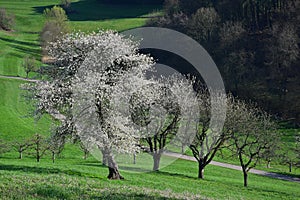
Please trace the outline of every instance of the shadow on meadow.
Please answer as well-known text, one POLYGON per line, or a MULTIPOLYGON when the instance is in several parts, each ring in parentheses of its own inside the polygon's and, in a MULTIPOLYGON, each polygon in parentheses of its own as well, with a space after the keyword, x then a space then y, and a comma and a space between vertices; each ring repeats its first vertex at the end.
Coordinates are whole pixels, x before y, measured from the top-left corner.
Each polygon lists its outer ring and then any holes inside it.
MULTIPOLYGON (((30 173, 47 174, 62 174, 79 176, 84 177, 96 177, 93 175, 71 169, 64 170, 57 168, 47 168, 32 166, 27 166, 9 165, 2 165, 1 163, 0 168, 0 170, 13 171, 18 171, 26 173, 30 173)), ((97 178, 103 178, 97 176, 97 178)))
POLYGON ((39 47, 40 45, 36 43, 31 42, 27 42, 14 39, 4 38, 5 37, 0 37, 0 40, 10 43, 14 43, 16 45, 23 45, 35 47, 39 47))
MULTIPOLYGON (((35 57, 39 57, 40 55, 40 49, 36 48, 40 45, 32 42, 28 42, 12 39, 1 37, 0 36, 0 41, 3 41, 8 43, 7 47, 8 46, 14 49, 15 49, 19 52, 23 54, 27 54, 35 57)), ((11 55, 18 57, 23 57, 19 55, 15 53, 11 55)))
MULTIPOLYGON (((83 21, 104 20, 109 19, 132 18, 138 18, 143 16, 154 11, 162 8, 161 4, 155 3, 127 3, 129 4, 123 3, 111 3, 111 1, 99 0, 81 0, 83 1, 73 2, 71 6, 67 12, 69 21, 83 21)), ((50 5, 46 6, 33 7, 36 13, 42 14, 46 8, 51 8, 55 5, 50 5)), ((125 0, 126 3, 129 0, 125 0)))

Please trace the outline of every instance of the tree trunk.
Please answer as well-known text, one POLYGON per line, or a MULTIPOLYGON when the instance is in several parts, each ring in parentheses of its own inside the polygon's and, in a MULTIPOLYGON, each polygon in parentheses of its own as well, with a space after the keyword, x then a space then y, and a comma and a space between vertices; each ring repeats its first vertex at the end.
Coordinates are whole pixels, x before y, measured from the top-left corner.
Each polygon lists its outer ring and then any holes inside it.
POLYGON ((86 160, 88 156, 88 154, 89 152, 85 150, 84 149, 84 154, 83 159, 86 160))
POLYGON ((289 171, 291 174, 292 170, 292 163, 290 161, 289 166, 289 171))
POLYGON ((108 161, 107 160, 108 154, 105 150, 101 149, 102 155, 102 165, 108 165, 108 161))
POLYGON ((23 157, 22 151, 19 151, 19 159, 22 159, 23 157))
POLYGON ((243 168, 243 172, 244 182, 244 187, 247 187, 248 185, 248 175, 246 169, 243 168))
POLYGON ((52 163, 56 162, 55 161, 55 152, 52 152, 52 163))
POLYGON ((202 161, 198 162, 198 178, 200 179, 204 179, 204 166, 202 162, 200 162, 202 161))
POLYGON ((182 143, 181 148, 181 154, 184 154, 184 145, 182 143))
POLYGON ((267 168, 271 168, 271 161, 269 159, 267 162, 267 168))
POLYGON ((134 153, 133 156, 133 164, 136 164, 136 153, 134 153))
POLYGON ((159 170, 159 166, 162 152, 160 151, 156 152, 154 152, 153 155, 153 160, 154 162, 153 167, 153 171, 158 171, 159 170))
POLYGON ((107 157, 106 157, 108 165, 109 172, 108 179, 118 180, 123 179, 124 179, 120 174, 118 170, 118 166, 112 154, 113 153, 107 154, 107 157))

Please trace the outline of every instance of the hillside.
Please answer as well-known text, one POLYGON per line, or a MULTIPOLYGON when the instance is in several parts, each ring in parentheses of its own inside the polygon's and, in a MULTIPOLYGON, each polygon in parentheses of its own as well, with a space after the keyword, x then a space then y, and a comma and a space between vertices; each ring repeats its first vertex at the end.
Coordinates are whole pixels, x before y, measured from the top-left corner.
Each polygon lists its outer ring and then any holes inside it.
MULTIPOLYGON (((74 144, 71 140, 67 142, 63 151, 52 164, 51 153, 47 152, 41 159, 40 163, 36 162, 32 151, 25 151, 23 159, 18 159, 19 154, 13 146, 16 141, 23 141, 38 133, 48 138, 51 134, 50 130, 52 121, 48 115, 37 121, 32 117, 31 113, 34 109, 33 104, 25 100, 20 85, 27 81, 0 77, 0 149, 3 142, 10 151, 0 154, 0 199, 122 199, 250 199, 300 199, 299 183, 285 181, 249 174, 249 188, 243 187, 243 174, 239 171, 208 165, 205 169, 205 179, 201 180, 197 178, 198 163, 179 159, 166 167, 161 168, 159 172, 150 172, 152 168, 152 157, 148 155, 137 154, 137 164, 132 163, 133 155, 120 155, 116 156, 121 172, 125 180, 107 180, 108 171, 107 167, 102 165, 100 160, 89 155, 87 159, 83 159, 84 154, 78 143, 74 144)), ((37 60, 41 60, 41 49, 39 43, 39 35, 45 20, 42 14, 44 9, 60 3, 60 0, 45 0, 41 1, 29 0, 0 0, 0 7, 6 8, 8 12, 14 14, 16 23, 12 31, 0 31, 0 75, 25 77, 25 73, 21 65, 23 58, 27 55, 34 56, 37 60)), ((106 0, 74 0, 71 5, 71 9, 68 14, 68 23, 72 30, 80 30, 86 32, 102 29, 110 29, 121 31, 145 25, 149 18, 162 14, 161 0, 154 1, 161 3, 151 3, 147 0, 142 1, 130 0, 131 4, 125 4, 118 0, 113 4, 106 0)), ((225 150, 217 154, 216 160, 235 164, 239 164, 236 158, 230 157, 229 152, 225 150)), ((284 130, 287 134, 283 138, 287 148, 295 143, 294 136, 298 130, 284 130)), ((272 163, 272 168, 267 170, 283 173, 287 172, 288 167, 272 163)), ((290 175, 299 176, 299 170, 294 170, 290 175)), ((265 170, 265 163, 260 163, 258 168, 265 170)), ((30 73, 29 78, 37 78, 35 73, 30 73)), ((169 162, 170 158, 164 157, 162 163, 169 162)), ((193 155, 188 150, 186 154, 193 155)))

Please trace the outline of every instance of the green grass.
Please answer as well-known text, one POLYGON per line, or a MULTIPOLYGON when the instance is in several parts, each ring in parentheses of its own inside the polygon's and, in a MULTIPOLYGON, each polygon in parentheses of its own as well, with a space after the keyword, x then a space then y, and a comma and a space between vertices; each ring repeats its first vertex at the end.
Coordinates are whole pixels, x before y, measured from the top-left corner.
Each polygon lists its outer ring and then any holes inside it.
MULTIPOLYGON (((77 145, 68 143, 57 162, 52 165, 49 154, 43 158, 40 163, 36 163, 32 157, 26 155, 23 160, 15 159, 19 156, 13 150, 0 156, 0 199, 132 199, 171 199, 176 197, 190 199, 208 198, 213 199, 300 199, 299 184, 249 174, 249 187, 244 189, 241 172, 213 166, 207 166, 205 174, 205 180, 197 180, 197 163, 179 160, 175 161, 165 157, 161 164, 165 166, 171 163, 168 167, 164 168, 159 172, 136 173, 139 169, 149 171, 152 166, 151 156, 138 155, 137 164, 132 164, 132 156, 120 156, 116 158, 126 179, 122 181, 110 181, 106 178, 108 170, 92 157, 85 161, 82 158, 82 154, 77 145)), ((44 22, 42 11, 47 7, 51 7, 59 2, 59 0, 44 0, 40 1, 28 0, 1 0, 0 5, 16 16, 16 25, 13 32, 0 31, 0 75, 25 76, 25 73, 21 66, 22 59, 27 55, 33 55, 37 60, 41 59, 38 34, 41 30, 44 22)), ((101 29, 112 29, 120 31, 142 26, 144 25, 148 17, 161 14, 158 10, 162 7, 155 5, 105 5, 99 0, 73 1, 71 11, 68 16, 71 30, 94 31, 101 29)), ((49 136, 50 119, 46 116, 36 123, 32 117, 28 117, 28 111, 33 110, 32 106, 21 98, 19 87, 24 81, 0 78, 0 139, 11 142, 28 138, 35 133, 39 133, 49 136)), ((226 160, 218 155, 217 160, 226 160)), ((289 142, 290 135, 283 140, 289 142)), ((231 157, 228 162, 236 162, 231 157)))
POLYGON ((199 180, 196 178, 197 170, 197 164, 194 162, 179 160, 158 172, 140 173, 131 173, 127 171, 121 171, 122 175, 126 178, 122 181, 111 181, 106 178, 108 172, 107 168, 102 166, 99 162, 90 157, 88 160, 82 160, 77 153, 77 158, 69 159, 70 158, 58 159, 54 165, 49 159, 42 159, 40 163, 35 163, 31 158, 26 158, 22 160, 12 159, 6 156, 0 159, 0 193, 3 199, 10 199, 14 198, 19 199, 26 197, 26 199, 79 199, 77 198, 89 199, 163 199, 163 197, 176 197, 190 199, 208 198, 211 199, 300 199, 299 187, 299 183, 293 183, 249 174, 249 188, 244 188, 242 184, 242 173, 238 171, 212 166, 207 166, 205 180, 199 180))
POLYGON ((19 86, 25 82, 16 80, 0 78, 0 138, 8 141, 21 140, 30 136, 36 133, 45 134, 49 134, 50 121, 49 117, 44 117, 37 122, 31 117, 29 115, 30 111, 32 111, 33 107, 21 97, 19 86))

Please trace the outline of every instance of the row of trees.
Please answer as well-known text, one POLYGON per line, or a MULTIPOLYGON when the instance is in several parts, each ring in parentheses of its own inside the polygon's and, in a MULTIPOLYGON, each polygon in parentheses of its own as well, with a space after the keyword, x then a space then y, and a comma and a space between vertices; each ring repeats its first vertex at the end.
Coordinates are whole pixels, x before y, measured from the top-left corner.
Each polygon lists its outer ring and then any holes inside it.
POLYGON ((1 153, 8 152, 12 150, 12 149, 18 152, 19 156, 19 159, 23 159, 24 152, 25 153, 35 157, 37 162, 40 162, 40 160, 47 152, 51 152, 53 164, 55 160, 55 155, 59 154, 62 150, 63 144, 60 144, 39 134, 35 134, 30 138, 23 141, 17 141, 9 143, 8 142, 0 141, 1 145, 0 144, 1 149, 1 153))
MULTIPOLYGON (((14 151, 18 152, 18 158, 23 160, 24 154, 35 158, 37 162, 40 162, 41 158, 47 155, 50 155, 51 157, 52 162, 55 163, 56 157, 60 155, 64 149, 65 142, 60 138, 52 137, 47 137, 43 135, 39 134, 34 134, 33 136, 27 139, 17 141, 9 142, 6 141, 1 139, 0 142, 0 154, 6 153, 9 152, 14 151)), ((89 152, 85 145, 79 141, 75 140, 71 140, 72 144, 77 145, 79 146, 83 153, 83 159, 87 159, 89 152)))
POLYGON ((271 111, 280 117, 287 119, 292 118, 295 122, 299 122, 299 107, 292 102, 299 100, 299 95, 294 88, 299 88, 299 51, 299 34, 300 26, 299 17, 300 1, 296 0, 275 1, 271 0, 264 1, 244 0, 224 0, 220 1, 206 0, 165 0, 165 14, 161 17, 151 19, 148 23, 149 26, 156 26, 165 27, 177 30, 190 36, 196 40, 207 49, 217 63, 220 70, 225 81, 226 88, 234 94, 244 99, 251 99, 257 102, 266 110, 271 111))
POLYGON ((152 69, 154 63, 152 58, 138 53, 138 44, 116 33, 108 31, 90 34, 77 33, 66 35, 56 42, 50 44, 47 50, 53 61, 42 74, 48 79, 32 84, 27 84, 22 87, 28 91, 27 95, 37 103, 36 113, 40 115, 47 113, 60 123, 55 132, 55 136, 63 141, 69 136, 79 138, 85 146, 86 152, 96 148, 102 153, 109 170, 108 179, 122 179, 112 151, 133 154, 146 149, 153 157, 153 170, 158 170, 161 156, 167 144, 173 140, 179 141, 184 145, 189 146, 198 162, 199 170, 198 178, 204 178, 204 169, 211 161, 219 149, 225 146, 237 155, 241 163, 244 175, 244 185, 247 186, 247 173, 262 158, 270 158, 274 148, 280 139, 275 126, 269 115, 255 106, 251 106, 231 96, 225 96, 217 91, 196 86, 198 81, 177 75, 169 78, 153 79, 146 79, 146 72, 152 69), (221 102, 227 99, 227 114, 224 127, 220 130, 210 123, 212 110, 216 113, 224 112, 221 102), (198 88, 196 93, 193 88, 198 88))

